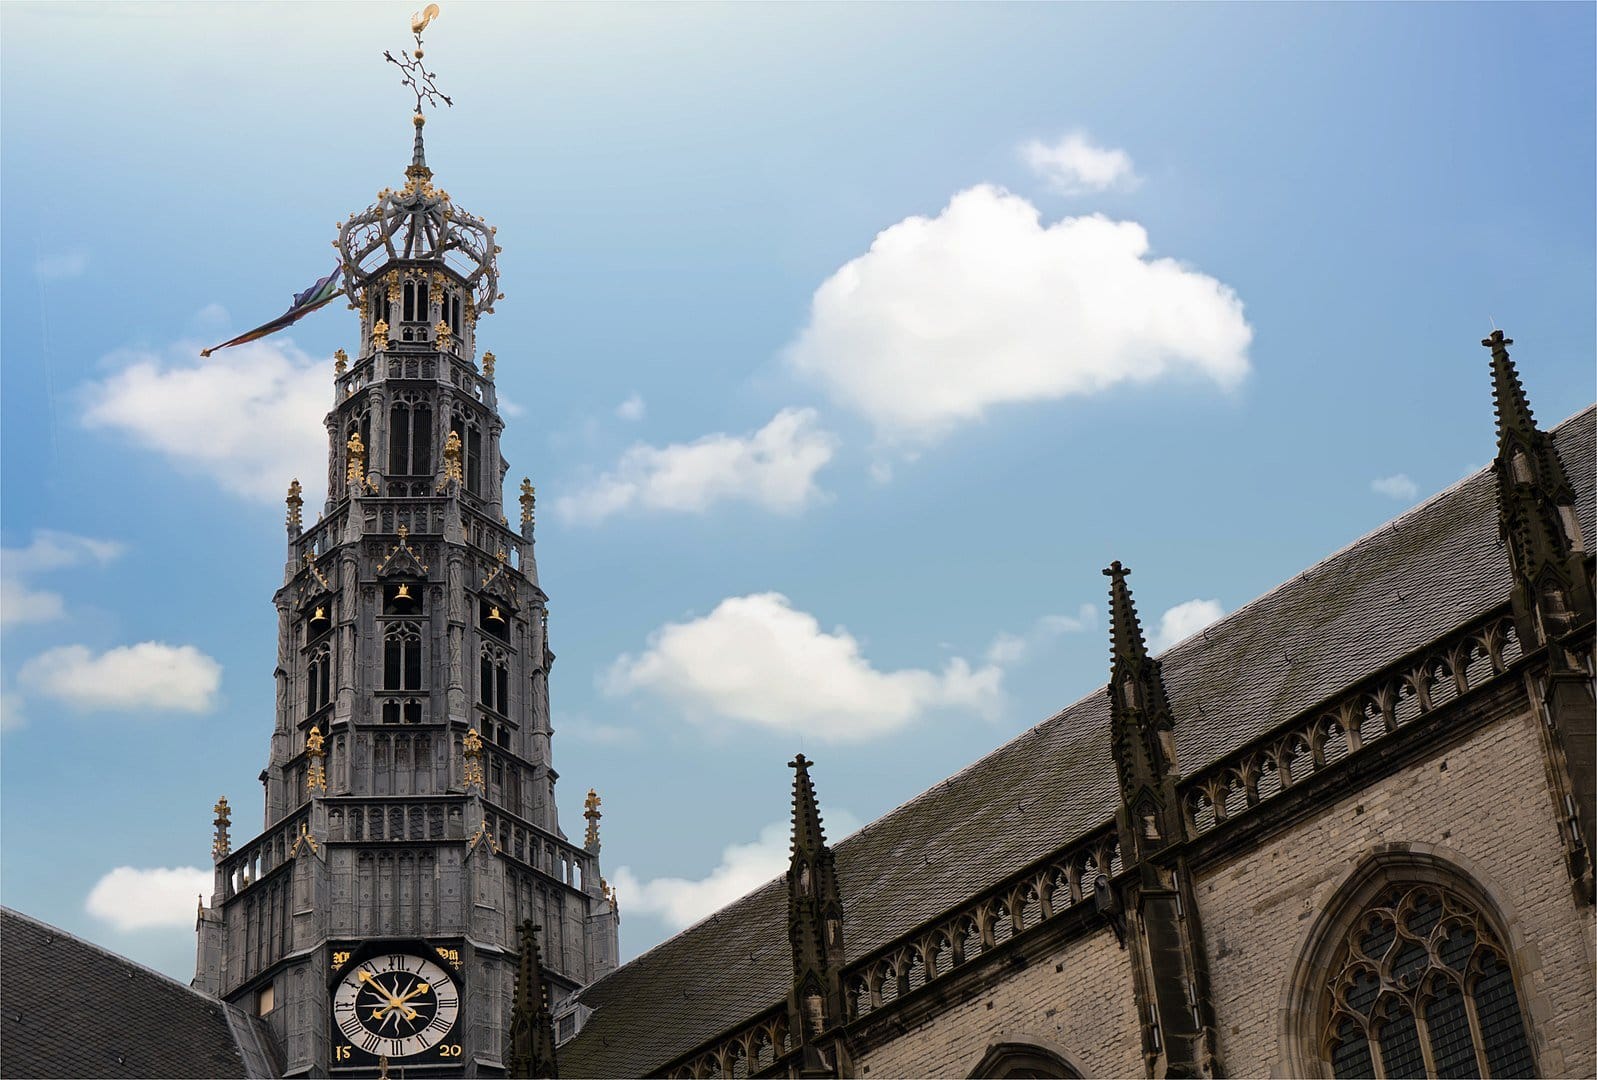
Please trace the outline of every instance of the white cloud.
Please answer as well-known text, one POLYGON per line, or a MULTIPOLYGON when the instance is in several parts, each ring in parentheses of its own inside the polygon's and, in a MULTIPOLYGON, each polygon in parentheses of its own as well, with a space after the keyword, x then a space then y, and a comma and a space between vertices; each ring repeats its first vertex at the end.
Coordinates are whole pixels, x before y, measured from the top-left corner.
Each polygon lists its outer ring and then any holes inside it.
POLYGON ((619 656, 605 677, 605 690, 613 695, 644 691, 672 703, 693 720, 718 719, 774 731, 808 734, 825 741, 854 741, 900 729, 928 711, 950 708, 992 716, 1001 698, 1002 669, 990 664, 975 670, 961 657, 950 660, 940 673, 918 669, 880 672, 862 656, 859 642, 843 628, 824 633, 814 615, 794 609, 787 597, 773 592, 725 599, 707 616, 664 626, 651 635, 648 648, 639 656, 619 656))
POLYGON ((1199 632, 1225 614, 1223 607, 1217 600, 1194 599, 1177 605, 1164 612, 1160 619, 1159 625, 1148 644, 1152 652, 1158 653, 1199 632))
POLYGON ((1372 480, 1370 487, 1373 492, 1404 502, 1411 502, 1417 497, 1419 490, 1417 484, 1405 474, 1401 473, 1372 480))
MULTIPOLYGON (((616 870, 615 881, 619 902, 628 910, 655 915, 673 929, 681 929, 709 915, 787 871, 790 861, 791 823, 781 820, 763 827, 756 842, 726 845, 717 866, 700 879, 666 877, 640 881, 626 865, 616 870)), ((832 810, 822 813, 828 842, 833 844, 859 827, 858 819, 846 810, 832 810)))
POLYGON ((34 271, 37 277, 45 281, 65 280, 81 276, 86 270, 89 263, 89 254, 81 249, 75 249, 70 251, 39 257, 34 264, 34 271))
POLYGON ((115 868, 100 878, 90 891, 85 904, 88 913, 109 923, 118 930, 123 932, 166 927, 193 927, 199 899, 214 889, 214 871, 193 867, 140 869, 124 866, 115 868))
POLYGON ((1102 191, 1117 187, 1131 189, 1141 182, 1135 174, 1131 158, 1124 150, 1103 148, 1093 144, 1085 132, 1075 130, 1050 144, 1033 138, 1020 147, 1021 158, 1057 192, 1066 195, 1077 195, 1102 191))
POLYGON ((51 649, 23 663, 17 682, 34 694, 51 697, 79 711, 128 710, 166 710, 198 713, 211 709, 220 686, 221 665, 191 645, 172 646, 157 642, 147 642, 114 648, 96 656, 84 645, 70 645, 51 649))
POLYGON ((616 408, 615 415, 622 420, 631 421, 638 421, 644 417, 646 410, 644 399, 638 393, 633 393, 616 408))
POLYGON ((28 547, 0 549, 0 625, 8 626, 25 623, 51 621, 64 615, 64 600, 59 594, 34 587, 24 579, 34 575, 92 563, 104 566, 118 558, 124 549, 121 544, 50 530, 37 530, 28 547))
POLYGON ((978 420, 994 405, 1094 394, 1124 382, 1146 382, 1188 373, 1230 389, 1246 377, 1251 334, 1239 299, 1229 287, 1170 258, 1150 259, 1148 235, 1140 225, 1096 216, 1066 218, 1045 227, 1030 201, 984 184, 959 193, 936 218, 911 217, 879 233, 868 251, 837 270, 813 295, 809 322, 786 352, 793 369, 820 382, 835 399, 867 416, 885 444, 927 443, 960 424, 978 420))
POLYGON ((1025 662, 1062 634, 1093 630, 1097 624, 1097 608, 1092 604, 1082 604, 1075 616, 1057 615, 1045 615, 1037 619, 1024 634, 999 633, 985 653, 988 664, 1006 668, 1025 662))
POLYGON ((617 466, 585 490, 556 499, 556 511, 567 521, 594 523, 616 513, 635 508, 681 512, 703 512, 719 501, 747 501, 779 513, 796 513, 822 495, 814 480, 816 472, 831 460, 838 442, 833 434, 817 427, 815 410, 788 408, 777 413, 763 428, 745 437, 716 433, 686 444, 673 444, 660 448, 638 443, 625 452, 617 466))
POLYGON ((86 427, 113 429, 187 470, 209 477, 231 493, 262 501, 281 501, 291 478, 300 478, 312 505, 326 468, 327 432, 322 421, 332 402, 332 364, 313 359, 286 340, 255 342, 221 351, 206 360, 197 357, 199 347, 191 342, 172 345, 163 352, 138 351, 116 354, 111 358, 121 369, 84 389, 86 427))
POLYGON ((0 690, 0 732, 15 730, 25 725, 26 721, 23 708, 23 700, 19 695, 11 691, 0 690))
POLYGON ((498 408, 503 416, 514 419, 523 416, 526 409, 518 403, 513 401, 500 393, 497 397, 498 408))

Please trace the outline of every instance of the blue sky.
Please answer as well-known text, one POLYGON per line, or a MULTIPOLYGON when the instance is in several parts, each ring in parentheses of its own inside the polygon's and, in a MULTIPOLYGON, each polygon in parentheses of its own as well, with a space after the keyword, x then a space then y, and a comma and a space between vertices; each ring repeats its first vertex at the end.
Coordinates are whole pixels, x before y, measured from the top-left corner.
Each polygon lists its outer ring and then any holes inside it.
MULTIPOLYGON (((427 125, 430 164, 458 204, 498 225, 505 302, 479 328, 479 347, 496 352, 512 479, 530 474, 540 491, 538 562, 553 611, 555 752, 566 831, 579 835, 582 793, 602 791, 605 873, 620 887, 627 956, 782 868, 791 754, 807 752, 834 835, 882 813, 1101 684, 1107 665, 1101 566, 1126 561, 1146 624, 1191 632, 1489 461, 1493 446, 1483 333, 1508 329, 1539 418, 1550 425, 1593 400, 1594 9, 1589 5, 526 6, 449 3, 428 35, 428 58, 455 104, 427 125)), ((407 44, 408 5, 10 5, 0 10, 3 586, 0 898, 186 979, 192 972, 193 869, 208 866, 210 804, 226 792, 241 835, 253 829, 271 722, 276 588, 284 559, 281 492, 295 473, 321 498, 316 427, 330 395, 332 350, 356 341, 354 315, 335 305, 262 344, 201 362, 196 351, 267 319, 330 266, 333 224, 403 179, 410 103, 380 53, 407 44)))

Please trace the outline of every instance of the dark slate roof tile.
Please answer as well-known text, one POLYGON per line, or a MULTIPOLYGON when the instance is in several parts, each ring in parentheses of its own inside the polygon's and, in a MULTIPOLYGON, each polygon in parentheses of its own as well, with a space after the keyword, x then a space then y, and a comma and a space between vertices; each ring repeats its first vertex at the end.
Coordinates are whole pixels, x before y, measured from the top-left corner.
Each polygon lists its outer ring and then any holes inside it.
POLYGON ((270 1036, 258 1021, 235 1008, 139 964, 7 908, 0 909, 0 1075, 13 1077, 232 1078, 280 1074, 260 1068, 263 1049, 270 1047, 270 1036), (249 1045, 241 1050, 234 1026, 249 1045))
MULTIPOLYGON (((1161 663, 1178 727, 1178 752, 1184 773, 1195 773, 1230 751, 1507 599, 1511 575, 1498 537, 1494 477, 1482 469, 1165 652, 1161 663)), ((1103 687, 835 845, 849 959, 857 959, 1023 867, 1071 843, 1113 816, 1118 787, 1109 751, 1109 708, 1103 687)), ((581 1033, 558 1051, 563 1076, 631 1076, 649 1072, 786 998, 789 975, 784 882, 779 877, 582 990, 580 999, 594 1011, 581 1033)), ((1577 513, 1586 536, 1597 538, 1594 508, 1594 405, 1562 424, 1554 436, 1578 496, 1577 513)))

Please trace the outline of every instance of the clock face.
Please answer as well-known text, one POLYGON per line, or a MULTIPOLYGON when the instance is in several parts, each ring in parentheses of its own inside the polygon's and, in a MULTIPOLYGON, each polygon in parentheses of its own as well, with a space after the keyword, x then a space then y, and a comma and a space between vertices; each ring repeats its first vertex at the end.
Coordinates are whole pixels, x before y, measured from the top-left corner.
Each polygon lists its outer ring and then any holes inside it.
POLYGON ((428 959, 406 953, 374 955, 347 971, 333 994, 333 1019, 351 1048, 392 1059, 409 1058, 423 1054, 442 1044, 455 1026, 461 996, 457 985, 442 967, 428 959))

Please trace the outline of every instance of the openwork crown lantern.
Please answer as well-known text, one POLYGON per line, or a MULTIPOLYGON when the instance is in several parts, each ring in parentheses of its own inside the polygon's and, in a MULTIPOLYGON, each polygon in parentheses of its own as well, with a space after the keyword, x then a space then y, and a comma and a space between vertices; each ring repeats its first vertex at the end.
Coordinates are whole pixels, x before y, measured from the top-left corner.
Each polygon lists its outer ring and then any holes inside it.
POLYGON ((422 32, 439 11, 434 3, 412 19, 414 50, 384 56, 401 71, 403 83, 415 94, 413 155, 403 188, 380 190, 376 202, 339 224, 338 247, 344 271, 345 289, 352 301, 396 260, 440 261, 465 280, 476 314, 488 314, 499 297, 494 227, 454 205, 447 192, 434 186, 423 148, 424 106, 453 105, 435 86, 433 73, 423 66, 422 32))

